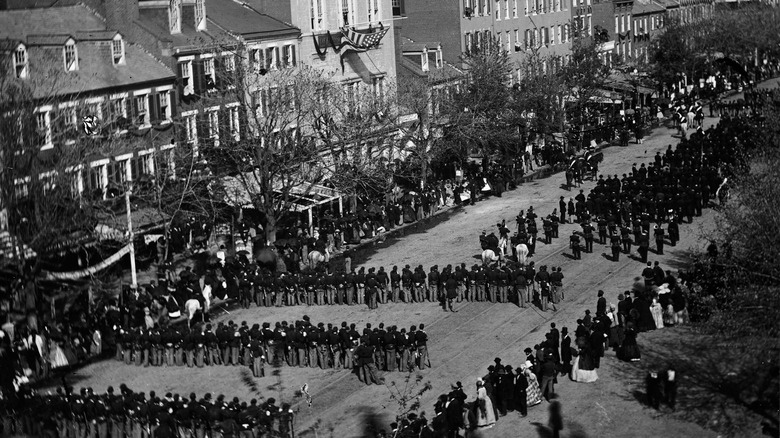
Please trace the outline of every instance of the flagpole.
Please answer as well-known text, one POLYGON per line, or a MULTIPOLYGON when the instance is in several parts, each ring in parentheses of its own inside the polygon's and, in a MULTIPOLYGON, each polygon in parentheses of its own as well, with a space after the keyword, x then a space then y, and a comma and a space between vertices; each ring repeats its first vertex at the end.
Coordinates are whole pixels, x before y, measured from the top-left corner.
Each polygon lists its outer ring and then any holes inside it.
POLYGON ((389 20, 382 20, 377 23, 378 22, 368 22, 370 21, 359 23, 352 24, 345 26, 341 26, 344 27, 355 27, 368 24, 368 25, 372 25, 375 24, 378 26, 383 22, 390 21, 390 22, 407 19, 409 17, 396 17, 389 20))
POLYGON ((126 211, 127 219, 127 226, 129 238, 129 252, 130 256, 131 278, 131 288, 135 289, 137 286, 137 282, 136 263, 134 247, 134 237, 132 227, 131 209, 130 196, 130 189, 128 188, 125 192, 126 211))

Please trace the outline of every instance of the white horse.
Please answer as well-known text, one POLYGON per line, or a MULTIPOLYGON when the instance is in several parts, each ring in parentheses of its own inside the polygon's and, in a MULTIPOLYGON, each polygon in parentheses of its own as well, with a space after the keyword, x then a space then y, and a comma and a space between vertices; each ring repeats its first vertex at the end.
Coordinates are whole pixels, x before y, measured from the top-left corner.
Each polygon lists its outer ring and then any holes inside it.
POLYGON ((517 255, 517 260, 520 264, 525 265, 527 261, 527 255, 528 257, 529 250, 526 244, 524 243, 520 243, 515 247, 517 255))
POLYGON ((482 252, 482 260, 485 265, 499 260, 499 255, 498 255, 491 249, 487 249, 482 252))
POLYGON ((317 267, 319 263, 325 262, 326 264, 329 260, 329 255, 327 251, 323 254, 316 250, 309 251, 308 258, 309 266, 313 269, 317 267))
POLYGON ((187 313, 188 321, 188 327, 192 328, 191 327, 191 323, 194 316, 198 310, 201 310, 201 304, 197 299, 191 298, 185 302, 185 308, 187 313))

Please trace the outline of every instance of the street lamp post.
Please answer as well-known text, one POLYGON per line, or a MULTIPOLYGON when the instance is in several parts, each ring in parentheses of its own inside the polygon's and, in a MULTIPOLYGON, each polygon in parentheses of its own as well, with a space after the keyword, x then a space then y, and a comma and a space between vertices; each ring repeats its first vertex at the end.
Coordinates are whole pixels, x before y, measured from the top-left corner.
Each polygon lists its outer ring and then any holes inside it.
POLYGON ((127 220, 127 227, 129 239, 129 250, 131 270, 131 288, 137 288, 137 282, 136 263, 134 247, 134 236, 132 226, 131 207, 130 198, 131 190, 128 188, 125 192, 126 214, 127 220))

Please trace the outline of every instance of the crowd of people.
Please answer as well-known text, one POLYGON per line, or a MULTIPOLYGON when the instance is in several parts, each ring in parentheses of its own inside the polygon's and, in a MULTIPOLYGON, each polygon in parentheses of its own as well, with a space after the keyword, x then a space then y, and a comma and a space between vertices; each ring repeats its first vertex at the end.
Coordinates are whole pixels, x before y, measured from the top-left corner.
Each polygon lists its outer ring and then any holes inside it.
MULTIPOLYGON (((595 316, 588 310, 578 319, 573 334, 566 326, 559 329, 554 321, 540 343, 524 349, 525 357, 517 367, 503 363, 502 358, 495 358, 484 376, 477 379, 474 397, 470 403, 461 383, 457 382, 449 393, 440 395, 434 405, 434 417, 430 420, 413 415, 400 420, 392 426, 404 433, 413 433, 425 428, 441 436, 462 436, 463 430, 491 428, 497 420, 514 411, 522 417, 528 416, 528 408, 541 405, 545 400, 550 411, 550 428, 560 430, 562 422, 555 386, 560 376, 568 376, 572 382, 591 383, 597 381, 601 360, 611 348, 619 360, 637 362, 641 357, 636 338, 640 333, 687 322, 684 293, 681 286, 670 271, 663 271, 656 262, 642 277, 638 277, 632 289, 617 295, 617 305, 608 303, 604 291, 597 291, 595 316), (662 308, 662 318, 656 314, 662 308)), ((650 370, 647 380, 647 403, 657 409, 662 401, 673 410, 675 406, 677 381, 674 365, 670 363, 664 372, 650 370)))
POLYGON ((273 327, 267 322, 250 325, 244 320, 240 324, 219 322, 214 329, 211 324, 195 324, 192 329, 170 325, 163 328, 156 325, 149 329, 140 327, 129 331, 119 328, 116 337, 116 360, 139 366, 177 366, 198 367, 224 365, 250 367, 254 377, 265 377, 265 365, 353 370, 367 383, 366 376, 371 377, 365 370, 373 366, 372 370, 406 372, 430 367, 427 349, 428 336, 422 324, 405 329, 381 323, 375 328, 369 322, 360 334, 354 324, 341 323, 340 327, 330 323, 312 323, 305 314, 301 320, 276 322, 273 327))
POLYGON ((294 412, 288 404, 277 405, 273 397, 260 402, 256 399, 242 401, 235 397, 231 400, 220 394, 215 397, 208 393, 199 398, 195 393, 184 395, 166 393, 164 398, 152 391, 147 394, 135 391, 122 384, 117 392, 109 386, 104 394, 95 393, 92 388, 82 388, 77 392, 68 386, 57 388, 55 393, 40 394, 29 391, 21 393, 17 404, 10 405, 7 400, 0 400, 0 433, 3 437, 20 435, 52 438, 65 437, 150 437, 163 438, 186 437, 292 437, 294 412))

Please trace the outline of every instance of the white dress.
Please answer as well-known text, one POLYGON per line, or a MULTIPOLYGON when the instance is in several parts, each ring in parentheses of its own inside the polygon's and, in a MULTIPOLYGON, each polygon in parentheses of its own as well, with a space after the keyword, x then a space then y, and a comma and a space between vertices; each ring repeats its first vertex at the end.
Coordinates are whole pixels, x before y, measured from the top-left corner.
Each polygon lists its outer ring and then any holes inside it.
POLYGON ((477 426, 481 428, 490 428, 495 424, 496 420, 494 409, 491 401, 487 394, 486 390, 483 386, 478 388, 477 399, 476 403, 477 403, 476 415, 477 421, 477 426), (484 410, 480 407, 484 404, 484 410))
POLYGON ((653 318, 655 322, 656 329, 661 329, 664 327, 663 314, 663 309, 661 305, 655 297, 651 306, 650 305, 650 310, 653 318))

